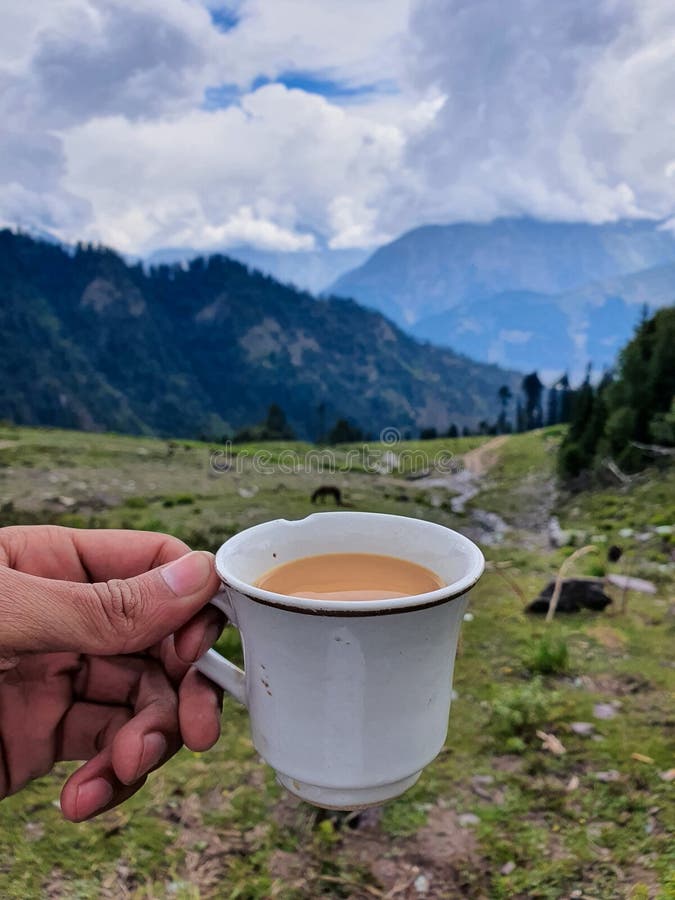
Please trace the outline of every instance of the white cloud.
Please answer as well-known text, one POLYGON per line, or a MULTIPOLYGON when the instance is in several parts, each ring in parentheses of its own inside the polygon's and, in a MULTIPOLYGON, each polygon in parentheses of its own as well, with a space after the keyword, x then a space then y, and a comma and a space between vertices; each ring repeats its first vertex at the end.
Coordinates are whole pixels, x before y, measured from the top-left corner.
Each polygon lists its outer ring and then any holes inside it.
POLYGON ((166 245, 210 246, 219 233, 227 246, 249 240, 263 233, 250 227, 253 219, 277 224, 278 231, 266 230, 265 239, 252 241, 257 245, 281 250, 306 249, 309 231, 334 236, 341 247, 373 242, 368 230, 376 217, 374 209, 397 167, 404 142, 399 128, 376 124, 355 110, 343 110, 323 98, 271 84, 243 97, 241 105, 213 111, 197 110, 176 118, 136 122, 120 116, 94 119, 63 134, 69 170, 63 181, 71 193, 89 198, 98 214, 96 237, 126 250, 147 250, 166 245), (250 210, 250 219, 240 217, 243 208, 250 210))
POLYGON ((675 8, 669 0, 570 0, 562 5, 542 0, 366 0, 237 0, 238 25, 223 32, 213 25, 208 7, 219 7, 218 0, 41 0, 23 4, 0 0, 4 25, 0 35, 0 219, 50 228, 66 239, 100 239, 131 253, 184 244, 202 249, 248 242, 267 249, 292 250, 310 248, 318 235, 334 248, 372 246, 428 221, 486 220, 495 216, 526 214, 551 219, 600 221, 626 216, 667 217, 675 206, 675 122, 671 99, 675 94, 675 8), (291 72, 326 86, 327 96, 260 81, 291 72), (238 85, 239 103, 220 109, 203 108, 206 89, 238 85))
POLYGON ((602 0, 590 4, 583 0, 570 0, 562 4, 528 0, 469 2, 465 0, 432 0, 418 4, 411 25, 409 60, 411 81, 418 89, 435 90, 446 100, 427 131, 408 142, 406 166, 415 176, 412 190, 402 191, 384 223, 414 208, 414 216, 430 220, 488 220, 499 215, 531 215, 549 219, 603 221, 643 215, 663 217, 675 206, 675 179, 665 177, 675 139, 675 122, 670 98, 675 95, 675 7, 667 0, 602 0))

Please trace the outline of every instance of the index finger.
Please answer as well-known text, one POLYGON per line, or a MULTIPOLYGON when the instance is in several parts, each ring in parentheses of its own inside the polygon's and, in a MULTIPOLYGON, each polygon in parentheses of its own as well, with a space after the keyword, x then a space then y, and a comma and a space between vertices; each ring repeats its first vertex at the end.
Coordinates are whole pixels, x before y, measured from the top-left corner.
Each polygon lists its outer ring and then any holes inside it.
POLYGON ((106 581, 112 578, 125 579, 134 577, 184 556, 190 549, 185 543, 173 536, 154 532, 116 529, 88 530, 71 529, 72 539, 80 560, 92 582, 106 581))
POLYGON ((126 579, 140 575, 153 568, 175 560, 189 552, 189 546, 173 536, 152 532, 105 529, 77 529, 51 525, 37 526, 12 526, 0 529, 0 563, 22 573, 61 580, 85 582, 107 581, 113 578, 126 579))

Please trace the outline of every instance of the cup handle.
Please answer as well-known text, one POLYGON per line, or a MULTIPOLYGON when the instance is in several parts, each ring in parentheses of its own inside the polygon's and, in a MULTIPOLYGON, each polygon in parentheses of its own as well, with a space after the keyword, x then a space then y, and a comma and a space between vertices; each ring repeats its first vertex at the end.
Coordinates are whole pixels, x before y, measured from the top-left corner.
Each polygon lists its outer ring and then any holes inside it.
MULTIPOLYGON (((194 663, 195 668, 226 691, 235 699, 247 707, 247 697, 244 671, 225 658, 214 650, 210 649, 194 663)), ((227 615, 230 624, 238 628, 236 619, 230 599, 227 594, 226 590, 221 590, 209 601, 227 615)))

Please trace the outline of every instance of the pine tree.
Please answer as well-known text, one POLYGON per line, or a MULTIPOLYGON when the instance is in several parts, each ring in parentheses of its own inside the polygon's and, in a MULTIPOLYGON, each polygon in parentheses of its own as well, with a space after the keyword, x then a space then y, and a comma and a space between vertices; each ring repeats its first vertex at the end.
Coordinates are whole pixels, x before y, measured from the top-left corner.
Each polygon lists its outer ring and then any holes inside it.
POLYGON ((526 428, 531 429, 541 427, 543 418, 541 402, 541 398, 543 390, 543 385, 540 380, 536 371, 534 371, 523 378, 521 386, 526 400, 525 410, 526 428))
POLYGON ((556 384, 549 388, 546 422, 549 426, 557 424, 559 420, 559 392, 556 384))

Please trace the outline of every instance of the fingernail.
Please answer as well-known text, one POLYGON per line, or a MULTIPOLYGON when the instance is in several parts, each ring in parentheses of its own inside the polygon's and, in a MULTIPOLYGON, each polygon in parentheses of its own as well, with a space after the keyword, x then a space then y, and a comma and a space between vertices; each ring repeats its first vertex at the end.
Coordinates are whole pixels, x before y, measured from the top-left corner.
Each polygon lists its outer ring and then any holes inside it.
POLYGON ((82 820, 91 816, 109 804, 113 797, 113 786, 105 778, 95 778, 80 785, 77 791, 75 804, 76 808, 76 815, 78 820, 82 820))
POLYGON ((147 773, 162 760, 167 750, 167 741, 163 734, 156 732, 146 735, 143 741, 143 746, 141 760, 136 777, 139 778, 147 773))
POLYGON ((213 560, 212 555, 202 551, 194 551, 160 569, 161 575, 172 592, 178 597, 194 595, 205 586, 213 571, 213 560))
POLYGON ((206 653, 217 641, 220 635, 221 629, 219 625, 213 624, 208 626, 207 627, 204 636, 195 655, 195 660, 198 659, 206 653))

